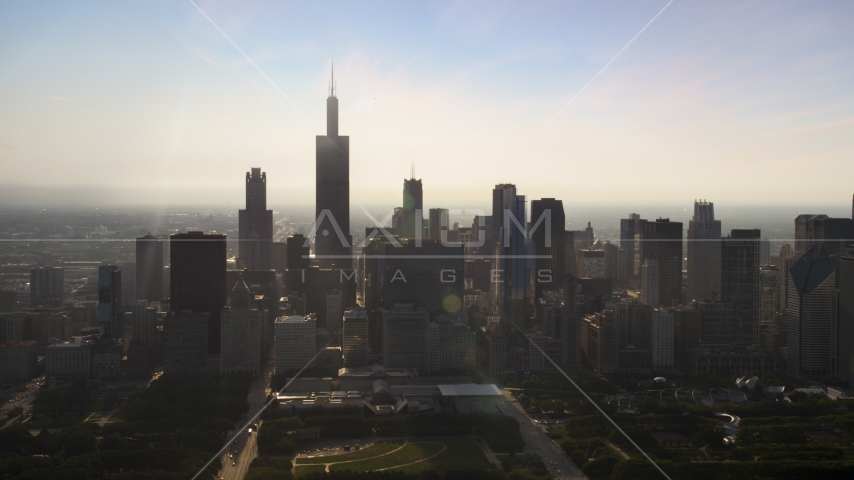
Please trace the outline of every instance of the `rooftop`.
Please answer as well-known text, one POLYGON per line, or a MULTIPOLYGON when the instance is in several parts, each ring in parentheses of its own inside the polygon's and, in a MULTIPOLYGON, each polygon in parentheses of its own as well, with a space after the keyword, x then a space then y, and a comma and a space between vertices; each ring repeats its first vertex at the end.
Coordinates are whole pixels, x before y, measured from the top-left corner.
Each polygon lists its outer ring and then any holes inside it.
POLYGON ((497 387, 493 384, 458 384, 454 385, 438 385, 439 390, 443 396, 501 396, 503 395, 497 387))

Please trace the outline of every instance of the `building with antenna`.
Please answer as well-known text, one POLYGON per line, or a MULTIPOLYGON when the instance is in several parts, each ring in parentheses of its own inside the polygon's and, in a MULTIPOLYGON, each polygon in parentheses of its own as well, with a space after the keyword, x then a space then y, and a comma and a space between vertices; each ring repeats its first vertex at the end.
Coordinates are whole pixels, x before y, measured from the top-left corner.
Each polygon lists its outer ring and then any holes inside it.
POLYGON ((316 209, 315 252, 321 267, 329 268, 336 267, 349 268, 352 263, 350 258, 352 239, 350 231, 349 178, 349 136, 339 136, 338 125, 338 100, 335 93, 336 87, 333 66, 327 101, 327 135, 316 135, 316 209))

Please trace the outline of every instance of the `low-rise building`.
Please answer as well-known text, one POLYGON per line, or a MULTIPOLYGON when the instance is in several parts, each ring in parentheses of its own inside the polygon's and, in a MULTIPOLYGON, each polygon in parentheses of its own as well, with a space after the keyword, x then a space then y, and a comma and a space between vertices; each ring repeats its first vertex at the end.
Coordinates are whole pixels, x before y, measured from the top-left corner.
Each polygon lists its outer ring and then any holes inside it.
POLYGON ((92 340, 85 340, 77 336, 74 340, 57 342, 47 347, 45 355, 45 373, 48 378, 54 378, 67 381, 80 379, 87 380, 91 378, 92 362, 92 340))

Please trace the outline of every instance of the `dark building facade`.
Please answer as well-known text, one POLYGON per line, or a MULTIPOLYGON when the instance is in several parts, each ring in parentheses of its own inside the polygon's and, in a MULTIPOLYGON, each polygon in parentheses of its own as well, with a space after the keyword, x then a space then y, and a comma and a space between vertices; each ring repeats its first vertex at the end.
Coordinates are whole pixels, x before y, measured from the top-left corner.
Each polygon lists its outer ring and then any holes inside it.
POLYGON ((200 312, 210 312, 207 344, 211 354, 218 354, 220 349, 220 320, 221 310, 225 306, 227 294, 226 279, 227 259, 226 234, 208 234, 198 231, 191 231, 184 234, 175 234, 170 236, 170 309, 175 312, 187 311, 200 312))
POLYGON ((418 236, 422 236, 423 210, 423 196, 422 183, 420 179, 411 178, 404 181, 403 194, 403 216, 401 236, 405 238, 415 238, 417 232, 418 236))
POLYGON ((838 351, 838 372, 849 380, 849 385, 854 385, 851 381, 854 370, 854 245, 849 245, 846 249, 846 254, 840 257, 838 301, 838 323, 836 339, 838 351))
POLYGON ((349 200, 349 137, 338 135, 338 100, 335 94, 334 75, 327 100, 327 134, 316 136, 316 217, 314 233, 316 254, 322 267, 350 266, 351 259, 343 257, 350 255, 352 241, 349 218, 350 213, 349 200))
POLYGON ((643 261, 639 247, 635 240, 637 235, 643 233, 643 225, 648 221, 645 219, 641 219, 639 214, 631 213, 627 219, 621 219, 620 240, 620 250, 624 252, 625 257, 625 261, 622 265, 622 269, 619 274, 622 279, 630 281, 638 281, 640 277, 641 269, 643 261))
POLYGON ((720 279, 721 277, 721 301, 732 305, 736 321, 727 330, 731 338, 730 342, 738 346, 758 345, 759 341, 760 259, 760 244, 761 232, 757 229, 733 229, 727 238, 722 239, 720 279))
POLYGON ((266 173, 259 168, 251 168, 251 172, 246 172, 246 208, 239 210, 239 265, 243 268, 256 271, 273 269, 272 253, 273 231, 273 212, 266 207, 266 173))
POLYGON ((536 256, 535 262, 536 268, 534 274, 535 280, 535 298, 541 298, 543 290, 556 290, 563 287, 565 260, 565 214, 562 201, 550 197, 531 201, 531 234, 536 256), (548 221, 548 232, 545 226, 548 221), (547 271, 548 275, 540 275, 547 271), (542 217, 542 223, 538 223, 542 217))
POLYGON ((160 301, 163 297, 163 277, 164 261, 163 242, 160 238, 151 234, 136 238, 136 285, 137 299, 149 301, 160 301))
POLYGON ((111 265, 98 267, 98 319, 99 325, 103 328, 105 336, 109 338, 120 338, 122 332, 121 327, 122 313, 121 309, 122 303, 122 276, 120 271, 117 266, 111 265))
POLYGON ((63 300, 64 286, 64 269, 60 267, 38 267, 30 270, 30 302, 32 306, 47 306, 63 300))
POLYGON ((642 222, 642 231, 640 235, 640 241, 641 259, 647 259, 651 253, 656 259, 659 267, 659 302, 666 307, 682 304, 682 269, 683 247, 683 224, 679 222, 672 222, 668 219, 658 219, 654 222, 642 222))

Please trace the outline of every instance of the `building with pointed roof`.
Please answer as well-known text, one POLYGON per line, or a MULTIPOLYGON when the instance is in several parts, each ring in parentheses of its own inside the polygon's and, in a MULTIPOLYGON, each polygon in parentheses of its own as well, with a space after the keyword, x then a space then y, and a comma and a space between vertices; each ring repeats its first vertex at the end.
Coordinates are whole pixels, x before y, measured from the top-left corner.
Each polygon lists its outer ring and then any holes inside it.
POLYGON ((830 256, 823 244, 815 244, 806 251, 789 269, 787 321, 787 348, 788 352, 787 367, 790 374, 809 377, 823 377, 833 372, 831 349, 833 318, 833 302, 836 272, 830 256))

